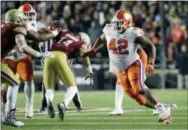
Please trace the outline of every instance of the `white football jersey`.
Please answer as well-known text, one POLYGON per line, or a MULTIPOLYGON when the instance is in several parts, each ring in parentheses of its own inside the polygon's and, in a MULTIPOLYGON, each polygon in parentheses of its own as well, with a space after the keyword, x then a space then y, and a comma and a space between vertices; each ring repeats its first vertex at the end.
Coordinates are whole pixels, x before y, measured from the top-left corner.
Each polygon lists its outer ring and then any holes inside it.
POLYGON ((135 40, 138 36, 142 36, 144 34, 142 30, 138 28, 132 27, 130 27, 121 34, 116 32, 113 28, 113 25, 109 24, 108 24, 104 27, 103 32, 106 38, 107 43, 107 47, 109 55, 110 69, 111 72, 120 72, 125 70, 132 64, 137 60, 139 59, 139 57, 137 53, 137 50, 138 44, 135 44, 135 40))

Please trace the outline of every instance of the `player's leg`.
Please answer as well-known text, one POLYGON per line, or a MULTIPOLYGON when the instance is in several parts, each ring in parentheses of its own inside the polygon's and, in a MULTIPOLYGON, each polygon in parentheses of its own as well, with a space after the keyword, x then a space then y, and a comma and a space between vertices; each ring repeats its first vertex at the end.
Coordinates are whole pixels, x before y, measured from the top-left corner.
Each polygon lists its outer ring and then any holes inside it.
POLYGON ((122 85, 121 87, 121 83, 120 79, 117 79, 115 93, 115 109, 107 114, 112 115, 122 115, 124 113, 122 108, 122 104, 124 95, 124 91, 122 85))
POLYGON ((66 87, 67 85, 67 90, 65 94, 63 102, 58 104, 59 114, 60 119, 63 120, 64 118, 64 114, 65 110, 68 106, 70 102, 78 91, 75 77, 73 72, 67 60, 67 57, 65 53, 61 52, 54 52, 54 53, 56 57, 57 64, 56 65, 56 72, 57 72, 59 77, 63 82, 66 87))
POLYGON ((47 102, 45 94, 46 94, 46 90, 43 82, 42 85, 42 100, 40 112, 45 112, 47 107, 47 102))
POLYGON ((33 73, 32 62, 30 56, 26 56, 26 57, 22 59, 19 62, 18 60, 17 68, 17 72, 22 80, 24 81, 24 91, 26 99, 25 110, 25 115, 27 118, 31 118, 33 115, 33 105, 34 95, 35 87, 33 79, 33 73))
POLYGON ((55 64, 56 64, 55 58, 46 58, 44 62, 43 75, 43 80, 44 86, 46 90, 46 94, 45 95, 47 103, 48 115, 51 117, 49 118, 53 118, 55 117, 55 113, 54 108, 52 102, 53 104, 54 92, 56 80, 55 64))
POLYGON ((72 100, 74 104, 77 109, 78 112, 82 111, 82 105, 80 95, 78 90, 77 93, 75 95, 72 100))
POLYGON ((157 102, 153 96, 151 94, 148 88, 146 86, 145 88, 144 81, 144 71, 142 63, 139 59, 138 61, 137 61, 132 65, 131 65, 127 71, 128 75, 128 78, 133 89, 136 94, 139 95, 146 97, 147 101, 146 99, 144 103, 143 101, 143 105, 149 108, 154 108, 158 110, 159 112, 159 118, 163 120, 164 120, 170 117, 171 115, 165 107, 165 106, 157 102))
POLYGON ((8 89, 6 98, 7 98, 6 110, 7 112, 5 121, 3 123, 7 125, 18 126, 23 126, 24 124, 24 123, 15 119, 15 114, 16 108, 15 110, 16 104, 17 96, 20 80, 19 82, 19 77, 15 75, 9 67, 5 64, 1 63, 1 73, 2 83, 5 83, 9 85, 10 87, 8 89))
POLYGON ((1 91, 1 120, 3 123, 6 117, 6 106, 7 98, 6 97, 8 88, 8 84, 2 84, 1 91))
MULTIPOLYGON (((79 113, 82 109, 82 105, 79 92, 78 90, 77 92, 73 98, 72 100, 77 109, 77 110, 79 113)), ((47 103, 45 95, 46 93, 46 91, 43 83, 42 85, 42 100, 40 112, 44 112, 45 111, 47 107, 47 103)))

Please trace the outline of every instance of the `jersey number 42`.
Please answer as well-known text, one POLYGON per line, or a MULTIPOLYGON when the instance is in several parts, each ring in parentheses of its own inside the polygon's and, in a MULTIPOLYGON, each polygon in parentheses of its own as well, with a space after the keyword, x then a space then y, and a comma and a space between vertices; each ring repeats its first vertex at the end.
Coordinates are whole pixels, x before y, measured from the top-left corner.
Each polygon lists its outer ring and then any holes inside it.
POLYGON ((112 39, 109 44, 109 48, 108 46, 109 50, 112 50, 113 52, 113 54, 123 54, 128 55, 129 53, 128 49, 127 51, 128 45, 128 43, 126 39, 122 39, 116 40, 117 39, 112 39))

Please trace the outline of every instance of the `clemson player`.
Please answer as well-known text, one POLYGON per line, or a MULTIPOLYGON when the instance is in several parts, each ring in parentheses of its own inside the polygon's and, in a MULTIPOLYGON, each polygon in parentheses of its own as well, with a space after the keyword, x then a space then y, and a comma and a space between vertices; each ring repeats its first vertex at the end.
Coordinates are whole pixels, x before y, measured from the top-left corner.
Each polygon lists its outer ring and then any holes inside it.
POLYGON ((154 73, 154 65, 156 49, 152 42, 145 36, 143 31, 139 28, 133 27, 131 26, 132 20, 132 15, 126 10, 119 10, 112 19, 111 24, 107 24, 103 29, 103 33, 96 41, 92 49, 85 53, 83 56, 90 56, 96 52, 99 49, 104 46, 106 42, 109 55, 110 63, 110 71, 114 73, 119 81, 125 92, 128 95, 141 105, 143 105, 149 108, 157 109, 159 113, 159 121, 167 124, 171 122, 171 114, 167 108, 162 104, 157 102, 153 97, 149 91, 144 84, 144 67, 137 53, 138 44, 147 46, 150 51, 148 55, 149 61, 148 59, 147 71, 150 73, 154 73))
MULTIPOLYGON (((120 80, 117 80, 116 84, 115 95, 115 109, 107 114, 112 115, 122 115, 124 113, 122 108, 122 104, 124 95, 123 88, 121 85, 120 80)), ((141 46, 139 46, 137 50, 138 56, 139 54, 140 59, 142 62, 144 67, 144 71, 146 71, 147 64, 147 60, 148 60, 146 52, 145 52, 141 46)))

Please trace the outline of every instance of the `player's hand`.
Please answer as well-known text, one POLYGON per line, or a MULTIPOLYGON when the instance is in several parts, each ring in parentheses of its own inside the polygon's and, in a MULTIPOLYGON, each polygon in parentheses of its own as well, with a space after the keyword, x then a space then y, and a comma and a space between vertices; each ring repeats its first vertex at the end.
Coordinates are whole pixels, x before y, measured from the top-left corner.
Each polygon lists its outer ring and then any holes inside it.
POLYGON ((90 81, 90 85, 93 85, 94 84, 93 77, 93 73, 89 73, 86 77, 85 80, 89 79, 90 81))
POLYGON ((83 57, 88 57, 86 56, 90 57, 96 52, 95 49, 92 49, 88 51, 83 54, 83 57))
POLYGON ((154 58, 149 58, 148 64, 146 68, 146 72, 149 74, 154 74, 155 70, 154 69, 154 62, 155 62, 154 58))
POLYGON ((41 56, 42 60, 41 58, 41 64, 44 65, 44 63, 45 59, 49 57, 54 58, 55 57, 53 53, 51 52, 44 52, 40 54, 42 55, 41 56))
POLYGON ((41 53, 42 56, 40 57, 44 58, 48 58, 49 57, 54 58, 55 57, 53 53, 51 52, 45 52, 41 53))
POLYGON ((154 65, 150 64, 148 64, 146 68, 146 72, 151 75, 152 74, 154 74, 155 70, 154 69, 154 65))

